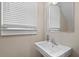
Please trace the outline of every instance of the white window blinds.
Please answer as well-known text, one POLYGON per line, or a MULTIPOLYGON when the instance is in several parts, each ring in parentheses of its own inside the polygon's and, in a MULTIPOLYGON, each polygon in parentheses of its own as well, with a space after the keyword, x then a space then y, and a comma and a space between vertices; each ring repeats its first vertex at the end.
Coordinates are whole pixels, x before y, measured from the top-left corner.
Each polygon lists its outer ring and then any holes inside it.
POLYGON ((13 34, 11 33, 17 34, 21 32, 22 35, 23 33, 27 34, 25 33, 29 34, 30 32, 30 34, 34 32, 35 33, 34 31, 36 31, 37 21, 37 3, 35 2, 4 2, 2 3, 1 4, 2 10, 2 14, 0 14, 4 16, 2 16, 2 20, 1 24, 3 29, 2 33, 4 33, 4 35, 8 33, 9 34, 13 34))

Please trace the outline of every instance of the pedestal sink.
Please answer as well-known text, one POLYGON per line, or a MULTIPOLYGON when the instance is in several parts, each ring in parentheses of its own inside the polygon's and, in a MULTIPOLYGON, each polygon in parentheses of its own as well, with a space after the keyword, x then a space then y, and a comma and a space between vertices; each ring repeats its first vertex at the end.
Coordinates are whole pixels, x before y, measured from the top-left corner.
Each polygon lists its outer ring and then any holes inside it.
POLYGON ((67 56, 71 55, 72 49, 70 47, 58 44, 59 45, 54 45, 53 43, 46 41, 42 41, 40 42, 36 42, 35 45, 36 49, 45 57, 69 57, 67 56))

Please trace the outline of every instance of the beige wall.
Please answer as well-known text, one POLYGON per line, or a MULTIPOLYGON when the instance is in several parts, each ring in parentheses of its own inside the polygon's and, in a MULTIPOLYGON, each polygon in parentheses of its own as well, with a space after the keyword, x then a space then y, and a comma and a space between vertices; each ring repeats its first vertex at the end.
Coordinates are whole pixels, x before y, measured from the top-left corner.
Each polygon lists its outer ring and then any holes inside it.
POLYGON ((44 35, 43 30, 44 26, 43 28, 43 5, 44 4, 40 3, 38 5, 38 20, 37 18, 38 26, 38 31, 37 35, 29 35, 15 36, 10 36, 4 37, 0 37, 0 56, 3 57, 1 56, 5 57, 3 56, 8 57, 6 56, 11 57, 15 56, 16 58, 16 56, 20 57, 24 56, 28 57, 26 56, 30 57, 37 56, 41 56, 41 55, 35 48, 35 47, 34 43, 38 41, 44 40, 44 36, 42 35, 44 35))
POLYGON ((74 19, 75 25, 74 24, 75 28, 75 32, 67 33, 69 32, 55 32, 51 33, 51 37, 55 39, 56 41, 57 42, 61 44, 63 44, 69 46, 73 48, 72 56, 73 56, 77 57, 75 56, 79 57, 79 3, 75 3, 75 21, 74 19))
MULTIPOLYGON (((0 37, 0 56, 7 56, 11 57, 15 56, 16 58, 16 56, 20 57, 24 56, 28 57, 27 56, 29 57, 36 56, 41 56, 41 55, 35 48, 34 43, 38 41, 44 40, 44 34, 43 27, 44 29, 43 24, 44 24, 43 21, 44 20, 43 17, 43 4, 41 3, 39 3, 38 8, 38 17, 39 15, 37 22, 38 20, 38 31, 37 35, 26 35, 18 36, 14 36, 0 37)), ((76 7, 75 14, 75 21, 74 19, 75 25, 75 32, 70 33, 66 32, 55 32, 51 33, 51 37, 55 39, 58 43, 63 44, 69 46, 73 48, 73 51, 72 56, 79 56, 79 3, 76 3, 75 7, 76 5, 75 9, 76 7)))

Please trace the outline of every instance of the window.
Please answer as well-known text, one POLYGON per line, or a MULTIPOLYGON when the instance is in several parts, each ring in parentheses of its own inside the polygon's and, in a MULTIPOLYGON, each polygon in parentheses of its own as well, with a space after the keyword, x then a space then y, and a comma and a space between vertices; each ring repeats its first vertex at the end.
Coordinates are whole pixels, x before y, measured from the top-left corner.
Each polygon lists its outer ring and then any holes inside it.
POLYGON ((36 34, 37 30, 36 26, 37 28, 37 3, 35 2, 4 2, 2 3, 1 4, 1 35, 14 35, 19 34, 17 35, 22 34, 36 34))

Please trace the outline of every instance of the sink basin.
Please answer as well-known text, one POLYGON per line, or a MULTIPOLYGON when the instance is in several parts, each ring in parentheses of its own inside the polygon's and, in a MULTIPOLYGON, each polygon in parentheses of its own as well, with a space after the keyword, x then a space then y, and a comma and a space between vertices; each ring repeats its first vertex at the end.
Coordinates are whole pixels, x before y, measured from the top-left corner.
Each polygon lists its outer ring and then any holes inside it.
POLYGON ((71 55, 71 48, 63 45, 58 44, 60 45, 55 45, 50 42, 46 41, 42 41, 40 42, 36 42, 35 44, 36 48, 43 56, 48 57, 69 57, 67 56, 71 55))

